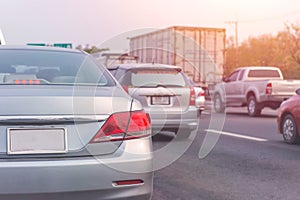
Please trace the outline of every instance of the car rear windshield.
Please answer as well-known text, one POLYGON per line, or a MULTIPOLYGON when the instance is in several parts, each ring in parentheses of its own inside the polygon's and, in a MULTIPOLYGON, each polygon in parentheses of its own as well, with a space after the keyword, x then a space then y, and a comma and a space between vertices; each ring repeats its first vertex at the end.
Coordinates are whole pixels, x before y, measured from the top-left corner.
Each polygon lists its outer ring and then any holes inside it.
POLYGON ((132 70, 131 81, 132 86, 138 87, 157 86, 163 85, 164 86, 184 87, 186 86, 186 82, 180 70, 172 69, 134 69, 136 70, 132 70))
POLYGON ((268 70, 250 70, 248 74, 248 77, 257 78, 280 78, 280 74, 279 74, 278 70, 270 70, 266 69, 268 70))
POLYGON ((18 49, 0 49, 0 84, 36 85, 37 84, 42 85, 46 84, 65 85, 88 85, 111 86, 115 85, 115 83, 105 68, 96 64, 91 56, 81 53, 66 51, 61 51, 18 49))

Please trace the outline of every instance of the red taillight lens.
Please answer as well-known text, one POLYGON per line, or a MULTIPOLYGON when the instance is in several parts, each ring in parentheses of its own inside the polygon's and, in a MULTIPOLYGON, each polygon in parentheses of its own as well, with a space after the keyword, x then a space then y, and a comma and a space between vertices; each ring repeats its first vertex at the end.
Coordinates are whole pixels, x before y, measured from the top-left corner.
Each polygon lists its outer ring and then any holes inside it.
POLYGON ((205 91, 201 91, 199 95, 199 96, 204 97, 205 97, 205 91))
POLYGON ((141 110, 140 111, 124 112, 120 113, 116 113, 110 116, 103 125, 96 135, 92 140, 91 143, 105 142, 112 141, 119 141, 139 138, 147 136, 151 134, 150 118, 148 114, 141 110))
POLYGON ((268 95, 272 94, 272 83, 268 83, 266 87, 266 89, 265 93, 268 95))
POLYGON ((190 86, 190 106, 195 106, 195 101, 196 97, 195 96, 195 92, 194 87, 190 86))
POLYGON ((126 186, 139 185, 144 183, 144 181, 139 179, 137 180, 131 180, 117 181, 113 183, 113 186, 126 186))
POLYGON ((18 85, 21 84, 25 85, 28 84, 30 85, 35 84, 40 84, 40 80, 14 80, 14 83, 18 85))
POLYGON ((122 85, 122 87, 126 92, 126 93, 130 92, 128 90, 128 86, 124 85, 122 85))

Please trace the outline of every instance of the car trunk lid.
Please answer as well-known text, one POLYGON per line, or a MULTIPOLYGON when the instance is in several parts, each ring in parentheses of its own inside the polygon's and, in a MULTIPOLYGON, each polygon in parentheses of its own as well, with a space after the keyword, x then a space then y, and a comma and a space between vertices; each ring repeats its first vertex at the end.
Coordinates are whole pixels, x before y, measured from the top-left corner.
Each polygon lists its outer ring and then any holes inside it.
POLYGON ((131 108, 131 101, 120 88, 112 87, 91 88, 87 87, 53 86, 1 86, 0 103, 0 157, 4 158, 27 157, 62 157, 96 155, 110 154, 116 151, 123 141, 96 143, 98 144, 91 144, 89 143, 112 113, 121 112, 128 112, 131 108))

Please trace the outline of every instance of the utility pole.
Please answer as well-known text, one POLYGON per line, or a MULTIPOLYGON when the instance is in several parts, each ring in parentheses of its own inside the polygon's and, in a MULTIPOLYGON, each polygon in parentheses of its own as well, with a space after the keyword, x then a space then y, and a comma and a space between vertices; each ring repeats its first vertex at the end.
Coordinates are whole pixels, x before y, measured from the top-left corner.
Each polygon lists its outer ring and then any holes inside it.
POLYGON ((236 68, 238 65, 238 21, 236 20, 234 21, 227 21, 224 23, 229 24, 234 24, 235 26, 235 42, 236 56, 236 68))

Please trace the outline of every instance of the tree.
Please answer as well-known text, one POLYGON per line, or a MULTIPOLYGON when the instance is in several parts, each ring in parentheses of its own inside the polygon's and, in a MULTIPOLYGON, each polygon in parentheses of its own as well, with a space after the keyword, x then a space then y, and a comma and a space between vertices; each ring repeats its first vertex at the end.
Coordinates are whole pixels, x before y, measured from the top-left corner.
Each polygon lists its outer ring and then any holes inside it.
POLYGON ((280 39, 282 50, 287 51, 288 51, 290 55, 289 55, 296 63, 300 65, 300 30, 299 23, 297 24, 292 24, 294 23, 288 24, 286 22, 285 27, 285 31, 279 33, 278 36, 279 41, 280 39))
POLYGON ((275 35, 263 35, 256 37, 250 37, 246 40, 236 49, 233 42, 232 38, 229 38, 227 42, 226 55, 225 69, 224 70, 226 76, 237 67, 242 66, 276 66, 280 68, 283 72, 285 77, 294 79, 296 78, 300 78, 300 24, 286 24, 285 29, 275 35), (238 51, 238 54, 234 53, 238 51), (237 66, 237 60, 239 61, 237 66))
POLYGON ((236 56, 237 56, 236 52, 235 43, 234 37, 229 37, 226 42, 225 59, 226 60, 224 70, 224 74, 226 77, 230 73, 236 68, 237 64, 237 60, 236 56))
POLYGON ((105 51, 109 51, 109 48, 102 48, 100 49, 95 46, 94 45, 90 47, 89 43, 88 45, 87 43, 84 48, 82 45, 79 45, 75 48, 81 50, 82 50, 90 54, 101 52, 105 51))

